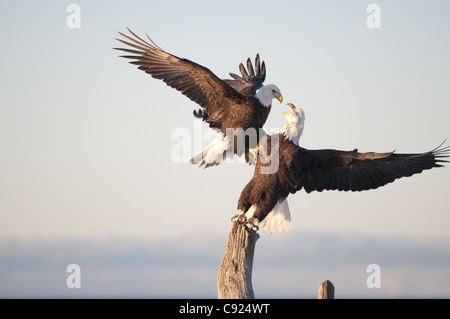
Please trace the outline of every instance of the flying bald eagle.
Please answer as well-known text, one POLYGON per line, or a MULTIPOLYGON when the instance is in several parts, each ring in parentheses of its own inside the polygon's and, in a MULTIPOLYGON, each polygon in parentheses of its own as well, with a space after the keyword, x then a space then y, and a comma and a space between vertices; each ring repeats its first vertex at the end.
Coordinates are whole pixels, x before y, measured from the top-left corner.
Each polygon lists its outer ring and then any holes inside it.
POLYGON ((149 42, 144 40, 128 29, 132 37, 119 32, 126 40, 116 39, 130 48, 114 48, 132 54, 121 57, 131 59, 132 64, 138 65, 138 69, 143 70, 154 78, 162 80, 169 86, 179 91, 202 107, 201 117, 211 128, 219 130, 222 134, 199 154, 190 161, 207 167, 220 164, 228 156, 236 154, 240 157, 244 152, 248 158, 248 151, 259 139, 258 131, 264 124, 270 112, 272 102, 274 98, 282 102, 283 98, 278 87, 273 84, 263 85, 266 73, 264 61, 261 68, 258 54, 255 62, 256 74, 249 59, 247 63, 249 74, 241 63, 240 68, 243 77, 232 74, 233 80, 221 80, 207 68, 187 59, 178 57, 166 52, 159 47, 147 36, 149 42), (249 140, 242 148, 237 144, 242 141, 242 137, 248 129, 257 130, 253 145, 249 140))
POLYGON ((303 111, 292 104, 288 104, 292 110, 291 114, 284 113, 288 121, 281 131, 270 136, 263 137, 260 145, 265 142, 267 146, 267 153, 259 152, 253 178, 249 182, 242 191, 238 203, 238 208, 242 213, 232 218, 247 223, 248 227, 256 230, 260 226, 270 233, 274 233, 292 229, 287 199, 288 195, 303 189, 307 192, 328 190, 351 191, 361 191, 375 189, 402 177, 407 177, 435 167, 442 167, 441 163, 450 161, 442 159, 450 156, 450 146, 440 147, 444 144, 431 151, 418 154, 397 154, 393 152, 381 153, 370 152, 366 153, 359 153, 356 149, 352 151, 344 151, 328 149, 318 150, 309 150, 298 146, 300 136, 303 131, 305 117, 303 111), (267 158, 277 161, 277 170, 273 173, 265 174, 261 171, 274 163, 267 158))

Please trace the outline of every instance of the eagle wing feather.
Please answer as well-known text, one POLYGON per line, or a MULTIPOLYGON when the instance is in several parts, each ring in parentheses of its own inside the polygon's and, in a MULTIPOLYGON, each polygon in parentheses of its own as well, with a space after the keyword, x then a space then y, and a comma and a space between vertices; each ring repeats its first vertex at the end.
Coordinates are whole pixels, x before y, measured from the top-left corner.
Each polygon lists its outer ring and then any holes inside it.
POLYGON ((264 61, 261 66, 259 54, 256 55, 255 62, 255 70, 252 64, 250 58, 247 59, 247 71, 242 63, 238 66, 242 75, 242 76, 237 75, 231 72, 230 75, 233 79, 225 79, 224 81, 242 94, 246 96, 254 96, 257 90, 262 87, 265 80, 266 74, 266 70, 264 61))
POLYGON ((289 192, 293 193, 303 188, 307 192, 328 190, 351 191, 360 191, 378 188, 403 177, 408 177, 434 167, 441 167, 441 163, 449 161, 442 159, 450 156, 450 146, 442 147, 441 146, 429 152, 413 154, 398 154, 394 152, 382 153, 376 153, 372 152, 362 153, 355 151, 325 150, 307 150, 298 146, 289 164, 289 177, 296 182, 290 182, 291 188, 289 192))
POLYGON ((126 39, 116 39, 131 48, 114 48, 132 54, 121 56, 133 60, 130 63, 138 66, 139 69, 149 74, 154 78, 162 80, 169 86, 179 91, 193 101, 200 105, 206 114, 205 121, 210 123, 210 127, 219 128, 224 120, 230 112, 232 107, 237 104, 245 104, 246 100, 245 96, 238 92, 225 82, 217 77, 214 73, 207 68, 187 59, 181 58, 166 52, 159 47, 147 36, 149 42, 141 38, 127 28, 133 37, 124 34, 120 32, 118 33, 126 39))

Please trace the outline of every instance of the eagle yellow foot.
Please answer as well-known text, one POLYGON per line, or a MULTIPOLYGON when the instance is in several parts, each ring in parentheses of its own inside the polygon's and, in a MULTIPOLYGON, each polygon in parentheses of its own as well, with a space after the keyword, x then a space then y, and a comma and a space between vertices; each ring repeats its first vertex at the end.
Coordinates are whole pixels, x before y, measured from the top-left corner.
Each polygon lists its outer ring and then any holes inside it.
POLYGON ((247 228, 251 229, 252 230, 257 231, 259 230, 259 226, 255 225, 253 222, 253 218, 250 218, 245 224, 247 228))
POLYGON ((247 219, 244 213, 243 214, 239 214, 235 215, 231 218, 231 221, 234 222, 236 221, 243 224, 250 230, 250 229, 255 231, 259 230, 259 226, 258 226, 253 223, 254 219, 254 217, 247 219))
POLYGON ((245 214, 238 214, 233 216, 232 215, 231 221, 233 222, 237 221, 241 223, 243 223, 247 221, 247 217, 246 219, 245 214))

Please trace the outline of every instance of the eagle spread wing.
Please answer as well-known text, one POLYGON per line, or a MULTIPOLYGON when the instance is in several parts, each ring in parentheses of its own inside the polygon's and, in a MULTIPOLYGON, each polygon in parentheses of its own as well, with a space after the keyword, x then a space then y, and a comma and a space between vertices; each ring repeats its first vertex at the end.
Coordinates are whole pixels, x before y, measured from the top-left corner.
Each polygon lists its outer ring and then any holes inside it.
POLYGON ((227 116, 232 106, 244 102, 245 96, 238 92, 225 82, 219 78, 207 68, 189 60, 177 57, 164 51, 160 48, 147 36, 149 42, 144 40, 128 29, 133 37, 124 34, 120 32, 118 33, 129 41, 118 39, 117 40, 132 48, 114 48, 132 54, 121 57, 132 59, 131 63, 139 66, 137 67, 149 74, 154 78, 163 80, 167 85, 179 91, 193 101, 200 105, 208 116, 206 120, 212 127, 219 128, 221 123, 227 116))
MULTIPOLYGON (((248 96, 255 96, 257 90, 262 87, 265 80, 266 74, 266 70, 264 60, 261 65, 259 54, 256 55, 255 62, 256 74, 251 61, 249 57, 247 60, 247 70, 241 62, 239 66, 242 77, 234 73, 229 73, 233 79, 224 79, 223 81, 229 85, 234 89, 243 95, 248 96)), ((199 118, 203 118, 203 113, 201 109, 195 110, 193 112, 194 117, 199 118)))
POLYGON ((257 90, 262 87, 265 80, 266 74, 266 70, 264 60, 261 66, 259 54, 256 55, 255 62, 256 74, 249 57, 247 60, 247 66, 248 72, 242 63, 238 66, 242 75, 242 76, 232 73, 229 75, 234 79, 225 79, 224 81, 236 90, 242 94, 246 96, 254 96, 257 90))
POLYGON ((360 191, 374 189, 392 182, 398 178, 411 176, 434 167, 442 167, 440 163, 449 161, 441 159, 449 156, 450 146, 441 148, 442 144, 437 148, 429 152, 418 154, 397 154, 393 152, 385 153, 360 153, 356 151, 322 150, 309 150, 299 147, 293 155, 290 165, 290 177, 291 193, 304 188, 306 192, 329 190, 350 191, 360 191))

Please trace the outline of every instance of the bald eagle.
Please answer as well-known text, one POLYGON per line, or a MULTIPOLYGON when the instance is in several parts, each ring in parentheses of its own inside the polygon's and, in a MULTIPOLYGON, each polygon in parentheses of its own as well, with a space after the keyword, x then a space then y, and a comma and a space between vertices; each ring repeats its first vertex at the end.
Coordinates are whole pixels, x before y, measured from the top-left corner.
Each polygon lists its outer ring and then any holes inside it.
POLYGON ((290 114, 284 113, 287 119, 287 123, 281 131, 273 135, 262 137, 260 144, 266 143, 268 152, 259 152, 254 174, 252 178, 242 191, 238 203, 238 209, 242 212, 232 218, 246 223, 249 228, 259 229, 259 225, 270 233, 274 233, 292 229, 287 199, 288 195, 303 189, 307 192, 328 190, 351 191, 361 191, 375 189, 402 177, 407 177, 435 167, 442 167, 441 163, 449 161, 442 159, 450 156, 450 146, 442 147, 443 143, 435 149, 428 152, 416 154, 398 154, 394 152, 378 153, 373 152, 359 153, 356 149, 352 151, 343 151, 330 149, 316 150, 309 150, 298 146, 299 139, 303 131, 305 116, 303 110, 297 108, 292 104, 288 104, 292 110, 290 114), (270 157, 277 162, 277 170, 271 174, 262 174, 262 169, 273 163, 266 159, 270 157))
MULTIPOLYGON (((154 78, 162 80, 169 86, 179 91, 202 107, 201 117, 211 128, 219 130, 222 134, 199 154, 192 158, 191 162, 207 167, 220 164, 228 156, 236 154, 240 157, 244 152, 248 156, 248 150, 256 145, 247 142, 242 148, 237 145, 241 140, 242 136, 249 129, 259 130, 264 125, 271 109, 272 102, 274 98, 282 102, 283 98, 279 88, 273 84, 263 85, 266 73, 264 61, 261 68, 258 54, 255 62, 256 74, 250 60, 247 61, 248 73, 241 63, 240 68, 243 77, 232 74, 233 79, 227 80, 221 80, 207 68, 187 59, 178 57, 166 52, 156 45, 147 34, 148 42, 144 40, 128 29, 132 37, 119 32, 127 41, 120 39, 116 39, 129 47, 127 48, 114 48, 132 54, 121 57, 131 59, 131 64, 138 65, 138 69, 143 70, 154 78)), ((259 134, 254 140, 259 141, 259 134)))

